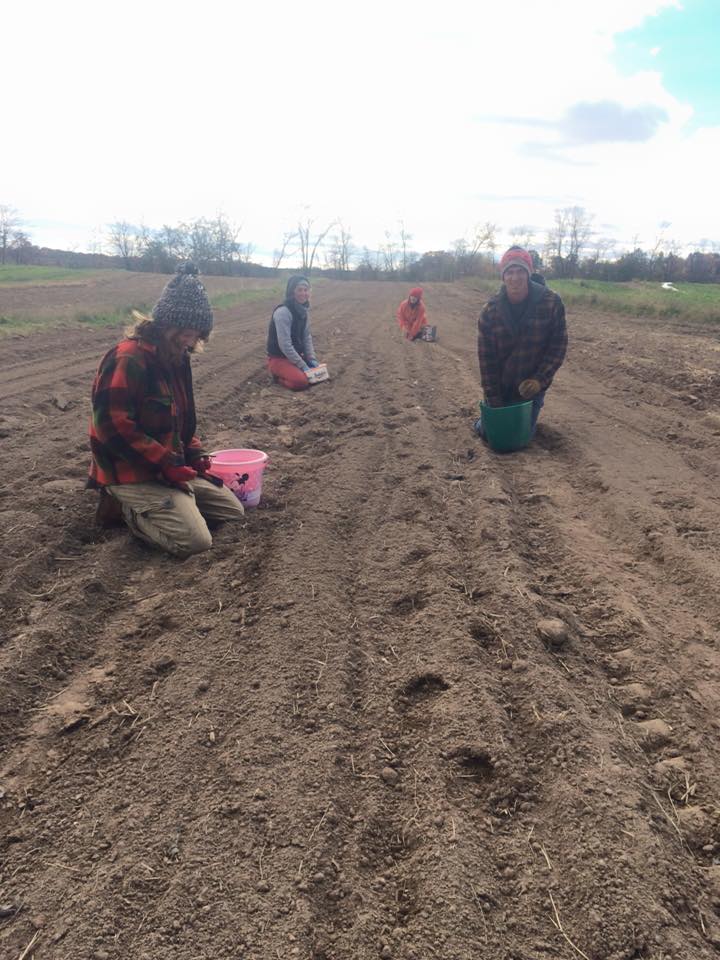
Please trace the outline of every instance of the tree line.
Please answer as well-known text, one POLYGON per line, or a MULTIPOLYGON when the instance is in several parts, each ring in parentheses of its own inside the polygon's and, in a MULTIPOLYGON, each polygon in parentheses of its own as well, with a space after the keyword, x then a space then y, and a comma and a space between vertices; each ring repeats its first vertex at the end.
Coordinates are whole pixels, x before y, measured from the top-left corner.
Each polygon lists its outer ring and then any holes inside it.
MULTIPOLYGON (((192 259, 206 275, 273 276, 284 266, 296 266, 304 272, 362 279, 398 279, 416 282, 436 280, 451 281, 467 276, 493 276, 499 245, 500 226, 487 220, 444 249, 419 253, 413 249, 413 237, 403 220, 387 231, 374 247, 355 245, 350 228, 340 219, 320 223, 307 209, 292 230, 286 231, 271 256, 272 267, 255 262, 256 246, 242 237, 242 228, 223 214, 155 228, 120 220, 108 225, 103 235, 95 238, 89 252, 55 251, 34 246, 16 209, 0 203, 0 263, 76 266, 121 266, 128 270, 171 273, 182 260, 192 259)), ((720 282, 720 244, 704 239, 685 257, 666 233, 669 224, 662 224, 659 235, 648 250, 635 239, 630 250, 619 250, 617 242, 593 229, 594 217, 584 207, 574 206, 556 210, 551 227, 540 238, 531 227, 521 225, 509 229, 510 240, 530 250, 537 270, 549 277, 578 278, 618 281, 640 280, 661 281, 720 282)))

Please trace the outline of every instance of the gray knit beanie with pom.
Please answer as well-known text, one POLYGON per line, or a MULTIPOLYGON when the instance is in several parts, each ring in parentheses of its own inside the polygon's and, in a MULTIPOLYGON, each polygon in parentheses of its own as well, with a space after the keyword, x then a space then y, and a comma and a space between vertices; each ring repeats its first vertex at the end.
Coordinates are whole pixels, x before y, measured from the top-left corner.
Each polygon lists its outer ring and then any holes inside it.
POLYGON ((173 327, 196 330, 202 338, 207 339, 213 327, 213 312, 204 287, 198 277, 198 268, 191 262, 186 262, 178 267, 176 275, 168 282, 152 311, 153 320, 158 327, 173 327))

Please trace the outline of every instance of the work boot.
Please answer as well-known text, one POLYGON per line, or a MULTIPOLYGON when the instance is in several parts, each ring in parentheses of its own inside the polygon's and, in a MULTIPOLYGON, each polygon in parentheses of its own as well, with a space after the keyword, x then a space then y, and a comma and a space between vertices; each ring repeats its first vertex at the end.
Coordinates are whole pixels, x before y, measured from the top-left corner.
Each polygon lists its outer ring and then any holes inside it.
POLYGON ((117 499, 107 492, 105 489, 100 489, 100 497, 95 518, 95 522, 97 526, 103 529, 108 529, 124 525, 121 506, 117 499))

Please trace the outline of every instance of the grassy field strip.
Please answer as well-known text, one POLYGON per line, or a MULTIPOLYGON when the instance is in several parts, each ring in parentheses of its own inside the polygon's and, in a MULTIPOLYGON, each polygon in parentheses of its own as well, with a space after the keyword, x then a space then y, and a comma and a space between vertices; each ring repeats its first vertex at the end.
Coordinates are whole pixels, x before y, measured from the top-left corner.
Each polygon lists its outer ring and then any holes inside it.
POLYGON ((568 280, 554 279, 548 284, 561 295, 566 305, 571 307, 590 306, 611 312, 640 317, 645 316, 705 323, 720 323, 720 284, 681 283, 675 284, 677 291, 663 289, 661 284, 635 281, 624 283, 590 280, 568 280))
POLYGON ((284 295, 284 287, 279 284, 274 286, 261 289, 246 289, 218 294, 210 298, 211 306, 216 309, 226 309, 242 303, 259 301, 274 296, 280 301, 284 295))
MULTIPOLYGON (((133 310, 148 314, 153 305, 143 304, 134 304, 110 311, 88 312, 80 312, 68 316, 44 317, 8 316, 0 315, 0 336, 11 333, 18 334, 29 333, 35 330, 61 326, 82 326, 103 327, 127 323, 133 310)), ((210 299, 214 309, 228 309, 239 304, 264 300, 273 295, 282 300, 282 292, 279 287, 266 290, 242 290, 235 292, 218 294, 210 299)))
POLYGON ((48 282, 78 281, 94 279, 107 271, 88 269, 78 269, 51 267, 1 264, 0 269, 0 284, 8 284, 25 283, 38 284, 48 282))
POLYGON ((89 312, 81 312, 66 316, 43 316, 43 317, 0 315, 0 337, 13 334, 26 335, 41 330, 60 327, 91 327, 96 328, 115 325, 128 324, 133 309, 144 313, 150 308, 145 304, 138 304, 109 311, 89 312))

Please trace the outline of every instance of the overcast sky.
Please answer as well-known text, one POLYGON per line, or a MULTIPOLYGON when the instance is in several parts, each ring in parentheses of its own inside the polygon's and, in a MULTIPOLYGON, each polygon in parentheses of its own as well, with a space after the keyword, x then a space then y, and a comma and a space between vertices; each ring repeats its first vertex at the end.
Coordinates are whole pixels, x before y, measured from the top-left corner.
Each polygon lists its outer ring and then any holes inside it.
POLYGON ((341 217, 357 245, 375 248, 404 221, 416 251, 446 248, 484 221, 496 222, 505 241, 513 227, 527 224, 541 242, 557 208, 579 204, 594 214, 597 232, 628 246, 635 237, 649 247, 661 232, 683 245, 720 237, 720 86, 716 53, 720 39, 720 3, 715 0, 552 0, 408 2, 401 0, 275 2, 128 0, 121 2, 40 2, 12 5, 3 12, 3 93, 0 201, 18 208, 35 243, 85 249, 110 221, 122 219, 155 227, 221 211, 243 225, 242 240, 269 254, 306 208, 318 223, 341 217))

